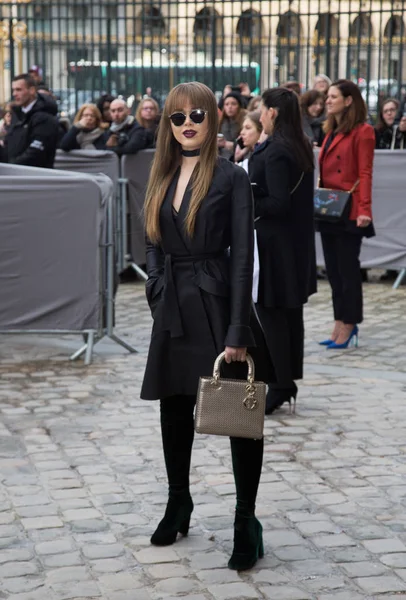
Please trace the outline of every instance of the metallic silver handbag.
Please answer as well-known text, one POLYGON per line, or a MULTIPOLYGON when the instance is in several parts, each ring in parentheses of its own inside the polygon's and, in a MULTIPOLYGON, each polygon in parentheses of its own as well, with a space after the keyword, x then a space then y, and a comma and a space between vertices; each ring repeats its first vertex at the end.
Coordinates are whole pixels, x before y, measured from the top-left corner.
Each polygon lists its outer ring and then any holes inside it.
POLYGON ((262 382, 254 381, 255 375, 255 369, 252 357, 248 353, 246 357, 248 365, 248 374, 247 381, 239 379, 230 379, 220 378, 220 366, 225 356, 225 351, 216 358, 212 377, 201 377, 199 383, 195 419, 195 429, 198 433, 257 439, 262 439, 263 434, 265 410, 266 384, 262 382))

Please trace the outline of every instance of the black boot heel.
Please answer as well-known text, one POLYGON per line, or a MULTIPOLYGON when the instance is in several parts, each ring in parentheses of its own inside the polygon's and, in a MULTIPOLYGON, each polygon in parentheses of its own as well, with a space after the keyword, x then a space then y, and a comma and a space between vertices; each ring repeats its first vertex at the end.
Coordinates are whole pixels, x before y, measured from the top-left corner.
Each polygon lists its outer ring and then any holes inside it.
POLYGON ((260 559, 264 557, 264 548, 262 536, 262 532, 261 535, 261 540, 258 553, 258 556, 260 559))
POLYGON ((272 389, 271 386, 268 390, 266 398, 266 407, 265 414, 268 415, 272 414, 275 410, 279 408, 285 403, 289 403, 289 414, 295 414, 296 410, 297 387, 295 383, 294 386, 290 388, 282 389, 272 389), (293 407, 292 404, 292 398, 293 400, 293 407))
POLYGON ((151 544, 158 546, 163 546, 172 545, 176 540, 178 532, 185 536, 189 533, 190 518, 193 510, 193 502, 190 496, 183 498, 170 498, 168 502, 165 514, 151 538, 151 544))
POLYGON ((232 555, 228 563, 228 567, 233 570, 241 571, 248 570, 254 567, 258 559, 264 557, 264 551, 262 535, 262 526, 255 516, 246 517, 242 517, 236 514, 234 529, 234 547, 232 555))
POLYGON ((179 533, 183 535, 183 536, 187 536, 189 531, 190 521, 190 517, 186 519, 185 520, 179 527, 179 533))

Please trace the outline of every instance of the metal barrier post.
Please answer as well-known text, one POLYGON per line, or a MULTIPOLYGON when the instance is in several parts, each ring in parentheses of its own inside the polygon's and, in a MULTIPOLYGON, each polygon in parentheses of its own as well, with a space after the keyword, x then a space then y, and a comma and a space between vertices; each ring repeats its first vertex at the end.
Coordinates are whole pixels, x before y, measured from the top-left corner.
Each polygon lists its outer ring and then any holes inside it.
MULTIPOLYGON (((128 236, 127 227, 127 189, 128 179, 120 177, 118 181, 119 184, 120 196, 119 204, 120 208, 120 213, 118 217, 118 222, 117 224, 120 229, 120 247, 121 261, 119 264, 119 272, 123 271, 127 266, 127 234, 128 236)), ((120 165, 121 168, 121 162, 120 165)))
POLYGON ((120 178, 119 180, 121 195, 121 200, 120 204, 121 210, 121 237, 123 261, 120 267, 120 271, 124 270, 125 268, 130 267, 144 280, 148 280, 148 276, 145 271, 138 266, 132 259, 131 255, 128 251, 128 238, 127 215, 127 207, 128 199, 127 192, 128 178, 120 178))
POLYGON ((100 336, 95 337, 94 331, 88 333, 86 343, 77 351, 71 356, 71 360, 75 360, 85 353, 85 365, 90 364, 94 345, 101 341, 104 337, 108 337, 116 343, 132 353, 137 353, 137 350, 114 333, 114 277, 115 273, 114 266, 115 255, 114 236, 114 228, 113 199, 109 197, 107 207, 107 242, 105 246, 107 253, 107 269, 105 299, 105 305, 106 325, 100 336))
POLYGON ((398 289, 401 284, 403 280, 406 276, 406 269, 404 269, 399 272, 398 277, 397 276, 395 283, 394 281, 393 289, 398 289))

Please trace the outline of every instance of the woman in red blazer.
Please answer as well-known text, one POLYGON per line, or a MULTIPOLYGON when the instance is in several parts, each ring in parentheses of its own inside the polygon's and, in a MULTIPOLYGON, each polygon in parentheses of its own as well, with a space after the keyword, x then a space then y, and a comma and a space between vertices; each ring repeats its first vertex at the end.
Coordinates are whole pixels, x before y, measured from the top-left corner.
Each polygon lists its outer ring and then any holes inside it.
POLYGON ((318 226, 321 236, 327 272, 332 291, 335 324, 330 338, 320 343, 330 349, 347 348, 351 341, 358 342, 358 325, 363 319, 362 285, 359 256, 363 237, 371 237, 375 234, 372 222, 372 177, 375 141, 374 129, 366 123, 367 115, 367 108, 359 89, 353 82, 346 80, 339 80, 330 87, 326 101, 327 119, 325 126, 326 137, 319 155, 321 187, 348 191, 353 190, 350 207, 344 219, 338 223, 330 223, 319 221, 318 226))

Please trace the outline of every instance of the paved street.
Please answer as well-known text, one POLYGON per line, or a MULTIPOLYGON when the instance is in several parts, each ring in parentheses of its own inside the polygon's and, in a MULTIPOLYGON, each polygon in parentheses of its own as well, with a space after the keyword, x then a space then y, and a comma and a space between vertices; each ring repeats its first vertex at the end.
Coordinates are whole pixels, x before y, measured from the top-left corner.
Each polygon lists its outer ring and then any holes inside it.
POLYGON ((196 436, 192 464, 192 493, 195 504, 190 535, 165 549, 150 547, 149 537, 164 511, 167 493, 160 437, 158 404, 138 400, 148 345, 151 322, 141 283, 121 285, 118 297, 117 334, 137 347, 139 354, 130 355, 111 342, 101 342, 90 367, 66 359, 80 344, 79 338, 41 338, 2 336, 0 355, 0 600, 67 600, 71 599, 152 600, 180 598, 187 600, 267 599, 272 600, 311 600, 406 599, 406 287, 393 291, 387 284, 365 284, 366 323, 361 326, 360 348, 331 353, 315 343, 328 336, 331 314, 327 284, 322 281, 320 291, 307 308, 306 378, 300 385, 296 416, 290 416, 286 407, 266 420, 265 462, 256 511, 265 529, 265 556, 252 571, 241 575, 226 568, 232 546, 234 491, 228 439, 196 436))

